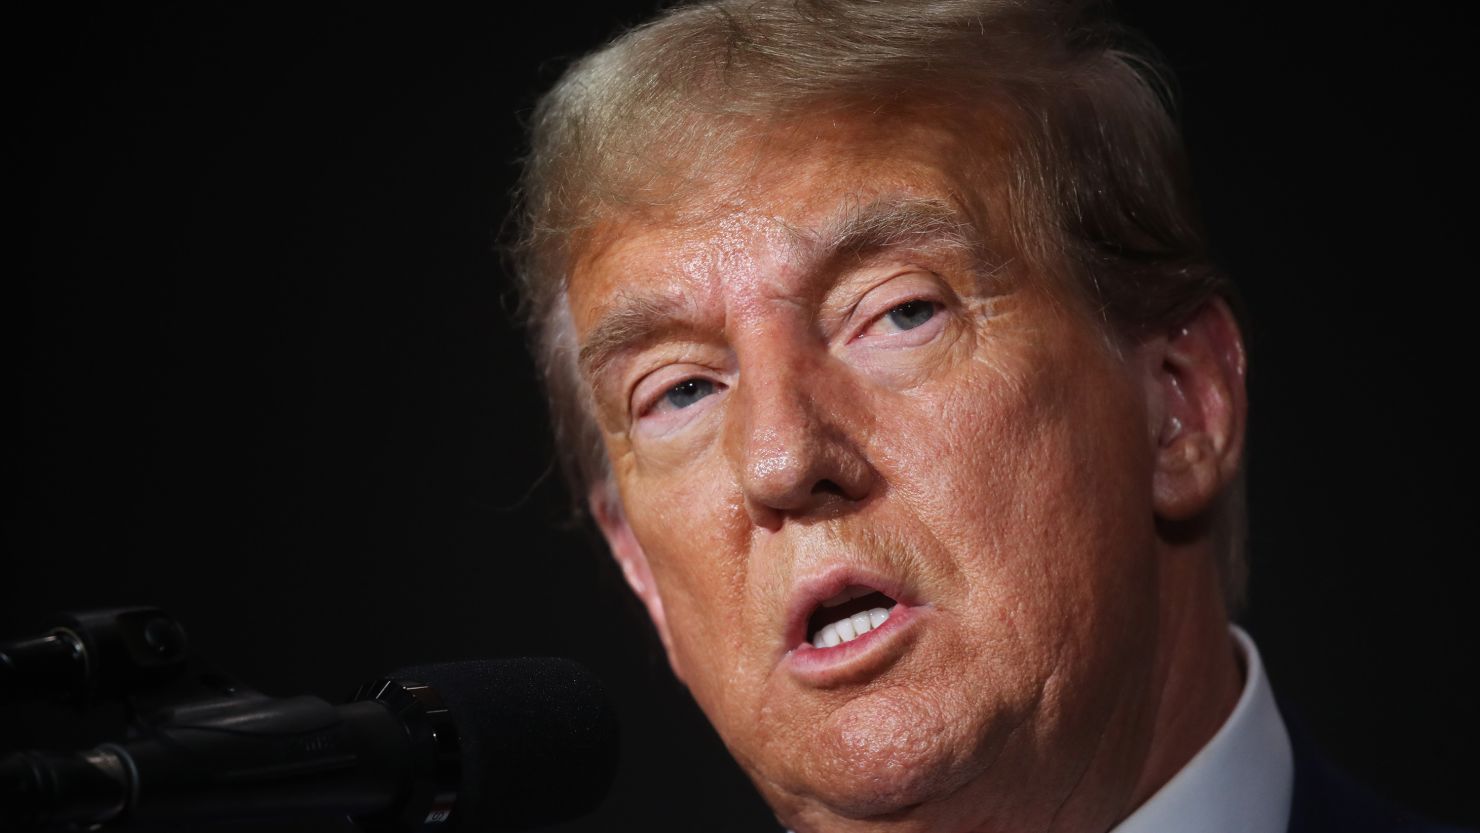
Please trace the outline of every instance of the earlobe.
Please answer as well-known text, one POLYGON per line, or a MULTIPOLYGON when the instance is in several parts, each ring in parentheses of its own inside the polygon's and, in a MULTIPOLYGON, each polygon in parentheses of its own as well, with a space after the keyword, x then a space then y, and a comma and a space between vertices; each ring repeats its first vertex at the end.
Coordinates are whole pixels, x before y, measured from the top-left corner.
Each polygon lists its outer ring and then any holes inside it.
POLYGON ((591 488, 588 494, 588 504, 601 531, 628 584, 644 605, 657 631, 675 675, 682 681, 684 676, 673 647, 661 597, 657 590, 646 555, 627 520, 614 487, 606 482, 591 488))
POLYGON ((1153 498, 1157 515, 1169 521, 1190 520, 1208 509, 1237 474, 1241 462, 1247 407, 1245 384, 1246 358, 1239 328, 1228 305, 1220 298, 1206 303, 1191 317, 1154 344, 1156 353, 1151 357, 1152 413, 1159 423, 1153 432, 1156 445, 1153 498))

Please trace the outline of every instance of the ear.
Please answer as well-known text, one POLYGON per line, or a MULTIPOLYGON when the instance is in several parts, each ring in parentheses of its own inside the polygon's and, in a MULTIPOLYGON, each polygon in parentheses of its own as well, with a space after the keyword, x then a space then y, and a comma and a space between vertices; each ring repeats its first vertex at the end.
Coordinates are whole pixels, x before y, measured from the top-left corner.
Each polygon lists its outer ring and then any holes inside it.
POLYGON ((1191 318, 1159 338, 1146 342, 1149 376, 1148 413, 1155 456, 1153 503, 1157 516, 1170 521, 1190 520, 1209 508, 1239 471, 1247 416, 1246 355, 1237 323, 1225 300, 1215 299, 1203 305, 1191 318))
POLYGON ((614 486, 607 482, 593 486, 588 494, 588 504, 599 527, 629 586, 643 603, 657 631, 675 675, 682 681, 684 676, 673 647, 661 597, 654 582, 645 552, 627 520, 614 486))

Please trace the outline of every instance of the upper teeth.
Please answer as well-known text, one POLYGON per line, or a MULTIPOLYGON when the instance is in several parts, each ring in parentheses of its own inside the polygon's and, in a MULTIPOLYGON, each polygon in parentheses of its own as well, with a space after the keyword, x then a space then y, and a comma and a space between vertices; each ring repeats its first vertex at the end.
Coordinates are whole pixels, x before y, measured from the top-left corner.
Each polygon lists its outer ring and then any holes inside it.
POLYGON ((890 612, 886 608, 878 607, 846 617, 825 626, 813 636, 812 645, 818 648, 830 648, 842 643, 851 641, 881 625, 889 618, 890 612))

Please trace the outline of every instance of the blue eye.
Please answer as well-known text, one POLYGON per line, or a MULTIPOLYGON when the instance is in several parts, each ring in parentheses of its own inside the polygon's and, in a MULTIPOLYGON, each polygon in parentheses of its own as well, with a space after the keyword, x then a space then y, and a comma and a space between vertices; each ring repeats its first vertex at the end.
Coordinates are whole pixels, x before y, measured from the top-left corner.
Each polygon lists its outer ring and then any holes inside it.
POLYGON ((695 378, 683 381, 669 389, 663 396, 663 402, 676 409, 686 408, 715 392, 715 384, 708 380, 695 378))
POLYGON ((936 310, 935 304, 929 301, 921 300, 915 300, 900 305, 890 310, 887 314, 888 319, 901 330, 910 330, 922 325, 934 317, 936 310))

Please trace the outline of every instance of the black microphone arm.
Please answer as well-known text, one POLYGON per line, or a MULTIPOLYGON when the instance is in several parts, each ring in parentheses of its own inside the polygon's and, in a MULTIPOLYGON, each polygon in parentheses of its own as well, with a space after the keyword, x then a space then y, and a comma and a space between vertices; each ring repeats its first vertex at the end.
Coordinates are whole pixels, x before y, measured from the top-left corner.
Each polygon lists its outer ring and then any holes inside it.
POLYGON ((183 674, 188 656, 188 641, 183 627, 164 611, 153 607, 131 607, 63 613, 55 616, 45 632, 26 638, 0 643, 0 701, 37 699, 81 704, 122 697, 168 685, 183 674))
POLYGON ((255 694, 196 702, 169 709, 139 737, 71 754, 20 752, 0 761, 0 829, 20 831, 105 828, 139 829, 167 823, 346 815, 377 832, 519 830, 580 816, 601 801, 615 773, 617 724, 599 682, 579 665, 559 658, 448 663, 406 669, 362 687, 352 703, 336 706, 315 697, 270 698, 255 694))

